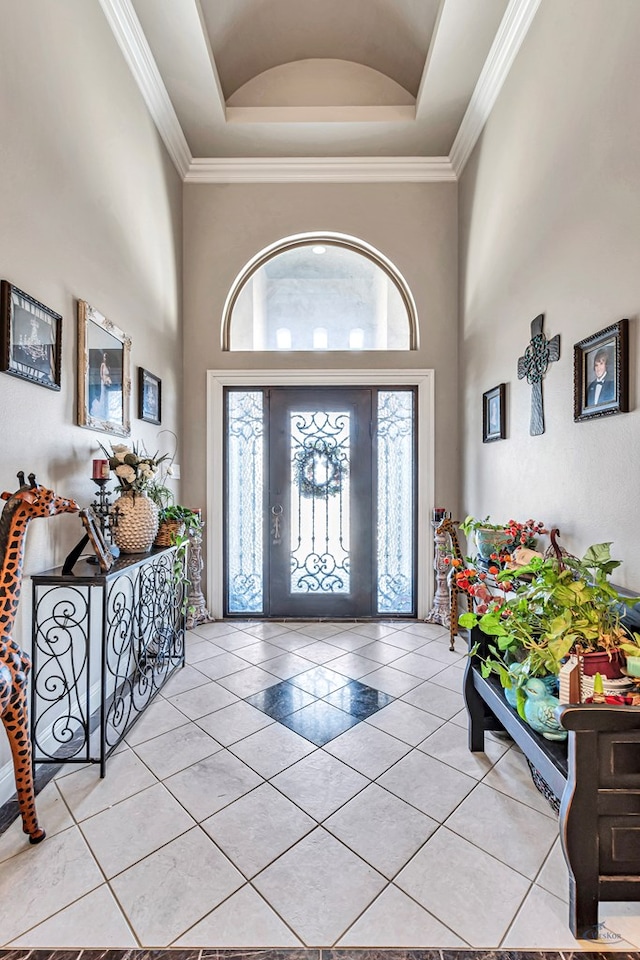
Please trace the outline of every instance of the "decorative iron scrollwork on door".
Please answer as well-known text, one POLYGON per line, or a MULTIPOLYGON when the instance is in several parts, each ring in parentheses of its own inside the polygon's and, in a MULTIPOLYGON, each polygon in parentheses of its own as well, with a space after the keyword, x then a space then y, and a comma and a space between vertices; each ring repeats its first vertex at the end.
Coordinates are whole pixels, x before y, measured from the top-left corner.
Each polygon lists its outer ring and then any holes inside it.
POLYGON ((292 501, 291 574, 291 593, 350 593, 349 503, 349 468, 351 433, 351 417, 348 411, 306 411, 290 413, 292 501))

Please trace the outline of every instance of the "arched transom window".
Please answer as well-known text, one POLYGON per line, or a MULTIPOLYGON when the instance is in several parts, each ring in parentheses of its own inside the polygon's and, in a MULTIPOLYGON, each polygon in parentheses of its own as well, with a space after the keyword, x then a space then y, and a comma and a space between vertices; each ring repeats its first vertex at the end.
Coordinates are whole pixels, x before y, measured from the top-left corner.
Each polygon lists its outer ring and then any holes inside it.
POLYGON ((223 349, 234 351, 286 351, 412 350, 417 348, 417 326, 415 306, 410 290, 398 270, 381 253, 362 241, 338 234, 316 233, 287 238, 263 250, 249 262, 234 282, 225 306, 222 335, 223 349))

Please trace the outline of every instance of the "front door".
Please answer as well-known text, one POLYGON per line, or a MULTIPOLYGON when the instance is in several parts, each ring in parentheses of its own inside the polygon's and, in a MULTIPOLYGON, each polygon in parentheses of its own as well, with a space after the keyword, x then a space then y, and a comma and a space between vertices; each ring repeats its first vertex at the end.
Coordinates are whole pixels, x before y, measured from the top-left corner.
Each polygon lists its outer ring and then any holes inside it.
POLYGON ((272 617, 370 617, 373 612, 374 513, 372 491, 372 391, 366 388, 281 388, 269 390, 269 598, 272 617))
POLYGON ((395 390, 372 387, 267 387, 256 390, 228 390, 226 406, 225 613, 279 618, 362 618, 393 615, 415 616, 415 391, 409 387, 395 390))

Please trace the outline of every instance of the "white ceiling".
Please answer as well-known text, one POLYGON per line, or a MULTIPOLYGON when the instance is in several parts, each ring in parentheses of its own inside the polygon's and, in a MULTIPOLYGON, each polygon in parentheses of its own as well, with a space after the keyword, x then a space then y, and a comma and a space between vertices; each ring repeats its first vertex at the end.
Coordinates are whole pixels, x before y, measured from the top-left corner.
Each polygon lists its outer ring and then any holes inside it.
POLYGON ((283 180, 413 180, 456 179, 467 160, 541 0, 99 0, 178 170, 186 181, 283 180))

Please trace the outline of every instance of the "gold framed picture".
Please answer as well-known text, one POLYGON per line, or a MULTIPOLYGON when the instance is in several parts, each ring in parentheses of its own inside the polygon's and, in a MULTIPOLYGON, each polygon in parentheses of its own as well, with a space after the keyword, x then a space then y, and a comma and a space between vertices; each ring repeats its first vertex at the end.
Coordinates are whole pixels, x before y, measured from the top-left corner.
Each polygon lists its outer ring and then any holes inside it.
POLYGON ((78 425, 122 436, 130 436, 130 408, 131 386, 130 361, 131 341, 121 329, 85 301, 79 300, 78 305, 78 425))

